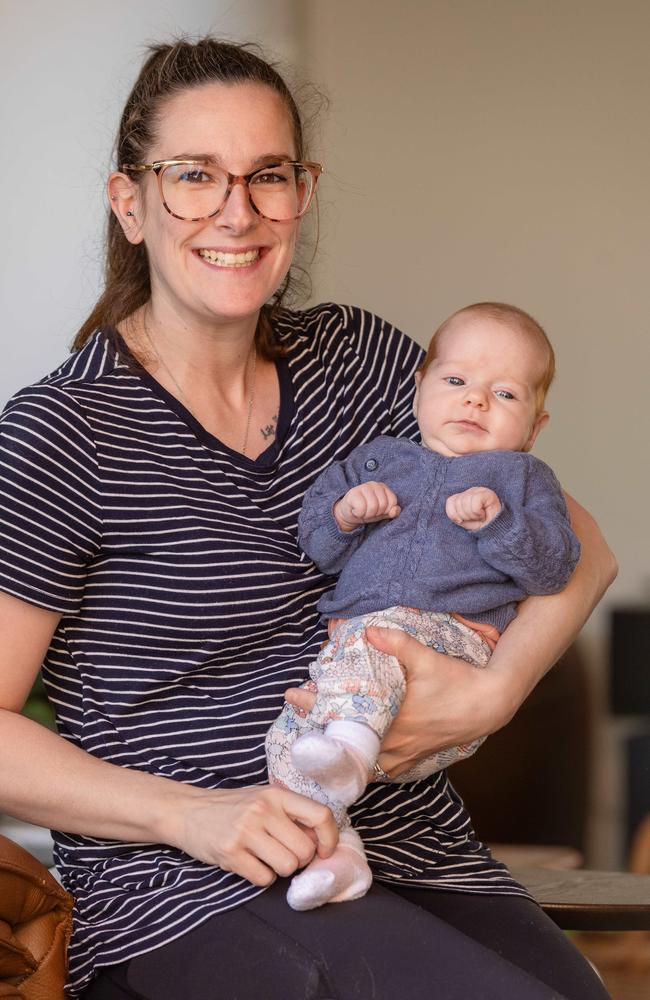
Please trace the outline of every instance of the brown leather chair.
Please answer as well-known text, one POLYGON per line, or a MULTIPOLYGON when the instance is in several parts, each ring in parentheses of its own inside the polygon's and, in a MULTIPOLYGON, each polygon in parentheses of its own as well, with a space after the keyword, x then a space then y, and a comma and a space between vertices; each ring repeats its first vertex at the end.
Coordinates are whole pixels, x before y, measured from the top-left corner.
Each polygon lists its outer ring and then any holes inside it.
POLYGON ((63 1000, 66 975, 66 951, 71 932, 73 899, 56 881, 43 865, 22 848, 0 834, 0 1000, 63 1000))

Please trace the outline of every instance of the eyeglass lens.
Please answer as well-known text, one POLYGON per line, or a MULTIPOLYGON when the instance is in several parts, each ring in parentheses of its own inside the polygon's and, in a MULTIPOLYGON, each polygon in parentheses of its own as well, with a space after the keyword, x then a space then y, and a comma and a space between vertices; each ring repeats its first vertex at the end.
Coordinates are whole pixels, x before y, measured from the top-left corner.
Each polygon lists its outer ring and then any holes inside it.
MULTIPOLYGON (((228 192, 228 175, 217 166, 206 164, 180 164, 167 166, 162 173, 162 191, 165 202, 172 213, 186 219, 197 219, 209 216, 217 212, 223 204, 228 192)), ((301 166, 282 164, 262 169, 251 177, 248 186, 251 199, 260 213, 267 218, 278 221, 288 221, 302 215, 309 205, 315 181, 310 171, 301 166)))

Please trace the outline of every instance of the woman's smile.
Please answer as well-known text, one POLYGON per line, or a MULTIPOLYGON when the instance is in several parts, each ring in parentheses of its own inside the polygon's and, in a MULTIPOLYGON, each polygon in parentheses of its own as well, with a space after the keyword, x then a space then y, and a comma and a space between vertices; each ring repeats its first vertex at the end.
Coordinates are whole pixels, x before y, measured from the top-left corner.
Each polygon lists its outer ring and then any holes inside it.
POLYGON ((221 250, 204 248, 194 251, 201 259, 209 264, 218 268, 249 268, 260 259, 261 249, 258 247, 254 249, 242 250, 221 250))

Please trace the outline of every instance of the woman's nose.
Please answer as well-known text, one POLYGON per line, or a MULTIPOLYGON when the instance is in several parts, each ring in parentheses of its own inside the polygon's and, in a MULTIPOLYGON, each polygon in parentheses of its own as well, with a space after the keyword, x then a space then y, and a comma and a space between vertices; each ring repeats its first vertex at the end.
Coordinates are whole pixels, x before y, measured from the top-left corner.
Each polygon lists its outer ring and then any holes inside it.
POLYGON ((234 183, 221 210, 214 220, 215 224, 223 228, 227 228, 233 232, 244 233, 254 225, 259 218, 250 201, 248 185, 242 180, 234 183))

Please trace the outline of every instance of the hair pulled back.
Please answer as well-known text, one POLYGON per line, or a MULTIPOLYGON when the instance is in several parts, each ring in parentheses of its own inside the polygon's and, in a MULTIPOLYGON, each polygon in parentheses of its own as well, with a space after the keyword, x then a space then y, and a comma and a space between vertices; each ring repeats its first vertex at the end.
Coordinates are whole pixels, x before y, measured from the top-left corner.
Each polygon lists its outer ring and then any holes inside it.
MULTIPOLYGON (((115 148, 116 169, 120 170, 122 164, 144 162, 154 142, 164 102, 187 89, 215 82, 228 84, 257 83, 270 87, 284 101, 293 129, 297 160, 304 157, 303 129, 299 112, 291 92, 277 70, 258 54, 259 48, 252 44, 230 44, 208 36, 194 42, 181 39, 172 44, 160 44, 149 47, 149 54, 127 100, 121 120, 115 148)), ((116 326, 148 301, 151 294, 148 256, 144 243, 133 245, 127 240, 115 215, 110 211, 107 225, 104 291, 76 336, 72 346, 73 350, 81 348, 96 329, 102 326, 116 326)), ((290 272, 269 303, 262 307, 256 333, 256 342, 261 355, 271 359, 282 353, 274 335, 272 321, 280 308, 291 283, 290 272)))

